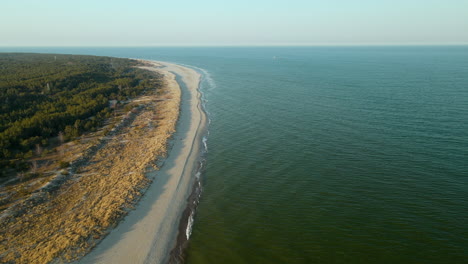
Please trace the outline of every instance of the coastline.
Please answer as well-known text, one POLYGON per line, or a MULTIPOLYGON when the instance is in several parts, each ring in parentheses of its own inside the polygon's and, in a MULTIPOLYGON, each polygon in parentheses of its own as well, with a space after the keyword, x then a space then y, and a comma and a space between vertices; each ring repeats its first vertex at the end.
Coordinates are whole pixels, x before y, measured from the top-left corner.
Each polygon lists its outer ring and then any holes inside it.
POLYGON ((168 151, 168 155, 159 171, 150 171, 147 176, 154 181, 148 188, 134 210, 129 213, 89 254, 80 259, 77 263, 166 263, 169 259, 171 250, 178 244, 180 233, 184 231, 182 227, 185 219, 191 216, 187 212, 187 200, 194 194, 195 180, 194 174, 199 166, 198 162, 202 146, 202 140, 203 132, 206 126, 206 117, 201 107, 200 94, 198 90, 201 75, 191 69, 171 63, 139 60, 150 66, 141 67, 164 74, 166 79, 173 80, 171 85, 176 89, 182 90, 181 97, 179 119, 171 141, 172 149, 168 151))
POLYGON ((147 176, 147 171, 156 170, 167 155, 180 113, 181 91, 174 77, 159 74, 152 79, 160 84, 147 84, 147 91, 128 102, 131 109, 124 110, 124 114, 113 117, 113 124, 108 132, 97 134, 89 134, 67 145, 67 161, 71 163, 67 170, 56 171, 57 176, 23 201, 19 202, 16 207, 2 212, 0 219, 1 231, 0 262, 29 263, 35 262, 48 263, 61 263, 77 260, 89 252, 131 211, 151 184, 152 178, 147 176), (78 147, 76 151, 68 153, 71 146, 78 147))

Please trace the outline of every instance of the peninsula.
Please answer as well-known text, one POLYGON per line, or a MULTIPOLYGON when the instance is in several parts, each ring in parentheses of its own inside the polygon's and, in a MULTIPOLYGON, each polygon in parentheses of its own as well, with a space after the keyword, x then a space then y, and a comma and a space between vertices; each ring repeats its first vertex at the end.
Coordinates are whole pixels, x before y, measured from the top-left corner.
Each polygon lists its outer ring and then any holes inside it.
MULTIPOLYGON (((193 173, 197 163, 205 117, 200 106, 198 88, 200 75, 191 69, 168 63, 100 57, 45 54, 1 54, 3 59, 8 59, 20 64, 30 59, 31 64, 45 60, 54 67, 44 67, 50 71, 35 70, 31 65, 31 70, 36 72, 35 78, 25 78, 32 83, 41 83, 41 87, 24 86, 23 79, 15 80, 15 73, 10 72, 2 86, 16 99, 30 94, 21 93, 21 89, 29 89, 34 96, 50 100, 52 105, 59 105, 64 99, 53 100, 66 91, 71 99, 84 102, 65 106, 65 113, 75 113, 75 121, 73 114, 63 115, 53 112, 41 119, 37 113, 42 114, 40 106, 35 108, 36 112, 28 116, 39 129, 13 134, 5 124, 1 129, 4 148, 2 170, 0 232, 1 236, 0 257, 1 262, 28 263, 37 262, 46 263, 56 261, 67 262, 78 260, 95 248, 82 262, 105 263, 142 263, 149 259, 159 263, 167 259, 171 250, 175 246, 179 223, 194 181, 193 173), (59 118, 61 122, 50 122, 50 116, 59 118), (3 140, 9 136, 14 139, 15 134, 19 141, 3 140), (85 103, 100 98, 96 105, 85 103), (59 125, 47 127, 44 123, 59 125), (63 82, 72 82, 64 87, 63 82), (53 129, 64 129, 58 132, 53 129)), ((13 120, 13 125, 29 128, 24 121, 13 120)), ((17 112, 3 110, 10 115, 17 112)))

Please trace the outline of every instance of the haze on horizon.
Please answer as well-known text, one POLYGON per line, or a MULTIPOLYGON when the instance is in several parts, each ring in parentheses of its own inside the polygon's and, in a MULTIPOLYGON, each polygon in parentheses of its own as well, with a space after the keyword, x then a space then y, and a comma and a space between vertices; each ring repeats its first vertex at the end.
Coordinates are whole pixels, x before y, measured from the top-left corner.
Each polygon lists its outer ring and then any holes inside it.
POLYGON ((217 1, 213 0, 181 1, 120 0, 108 1, 75 0, 71 1, 47 0, 42 1, 28 0, 3 0, 0 5, 2 12, 0 19, 0 46, 202 46, 277 45, 425 45, 468 44, 468 0, 382 0, 378 1, 372 0, 257 0, 217 1))

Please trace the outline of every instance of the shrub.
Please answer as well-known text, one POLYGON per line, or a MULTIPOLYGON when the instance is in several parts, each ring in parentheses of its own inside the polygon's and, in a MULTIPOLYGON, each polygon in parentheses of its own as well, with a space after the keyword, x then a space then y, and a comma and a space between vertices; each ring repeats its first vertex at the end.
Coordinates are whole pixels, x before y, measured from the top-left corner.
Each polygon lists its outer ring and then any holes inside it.
POLYGON ((64 168, 66 168, 70 166, 70 163, 69 162, 61 161, 59 163, 59 167, 63 169, 64 168))

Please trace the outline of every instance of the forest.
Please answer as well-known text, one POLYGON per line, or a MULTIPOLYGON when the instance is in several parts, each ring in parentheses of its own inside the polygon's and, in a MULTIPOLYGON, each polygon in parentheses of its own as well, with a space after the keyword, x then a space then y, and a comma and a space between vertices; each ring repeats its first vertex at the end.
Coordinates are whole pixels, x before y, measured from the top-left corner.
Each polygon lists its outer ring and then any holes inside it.
POLYGON ((0 177, 6 176, 6 169, 18 171, 29 169, 24 160, 41 154, 39 150, 46 148, 50 143, 52 138, 60 137, 62 141, 72 140, 86 132, 95 131, 102 126, 105 119, 110 117, 117 107, 132 98, 145 92, 145 88, 161 86, 160 81, 155 74, 135 67, 139 61, 129 59, 76 55, 47 54, 9 53, 0 53, 0 177))

